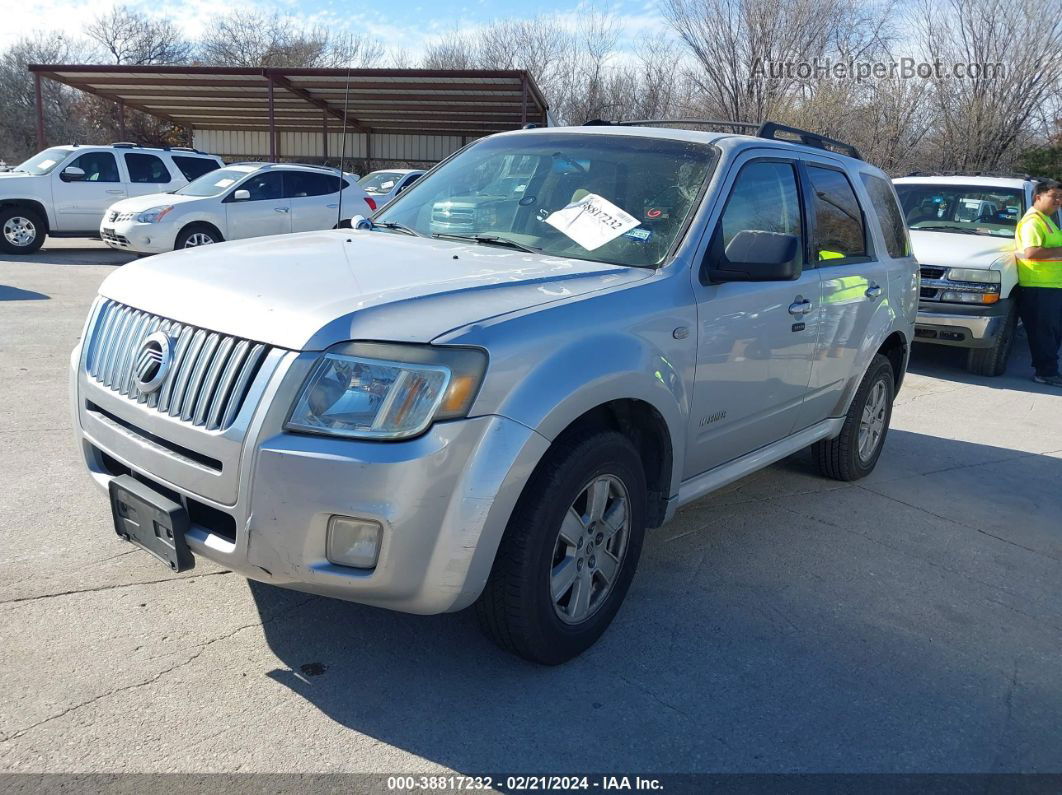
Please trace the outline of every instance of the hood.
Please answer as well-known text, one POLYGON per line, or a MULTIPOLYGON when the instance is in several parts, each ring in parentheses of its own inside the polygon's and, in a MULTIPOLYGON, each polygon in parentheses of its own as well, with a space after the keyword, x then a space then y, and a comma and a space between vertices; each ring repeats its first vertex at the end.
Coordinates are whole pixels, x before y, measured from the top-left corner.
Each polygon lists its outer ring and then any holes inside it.
POLYGON ((980 235, 917 230, 913 228, 910 232, 913 253, 917 261, 921 264, 945 267, 957 267, 990 269, 994 264, 1004 262, 1013 257, 1014 245, 1013 238, 995 237, 980 235))
POLYGON ((141 212, 158 206, 175 205, 196 201, 209 197, 182 195, 167 193, 155 193, 122 199, 109 206, 108 211, 129 212, 141 212))
POLYGON ((185 323, 294 350, 320 350, 338 342, 354 339, 425 343, 450 330, 491 317, 647 278, 650 270, 538 255, 478 245, 411 237, 379 231, 330 230, 239 241, 168 253, 129 263, 103 281, 99 293, 113 300, 185 323))
POLYGON ((35 175, 22 172, 0 172, 0 182, 3 186, 0 190, 6 192, 14 189, 13 183, 20 181, 40 180, 43 175, 35 175))

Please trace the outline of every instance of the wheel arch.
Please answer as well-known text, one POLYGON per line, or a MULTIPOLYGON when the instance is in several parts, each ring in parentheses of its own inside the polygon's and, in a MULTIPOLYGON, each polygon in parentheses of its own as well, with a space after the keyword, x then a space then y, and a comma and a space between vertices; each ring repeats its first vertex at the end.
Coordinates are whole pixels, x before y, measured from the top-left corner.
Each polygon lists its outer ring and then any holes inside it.
POLYGON ((186 222, 180 227, 174 239, 175 243, 185 232, 194 227, 206 227, 218 236, 218 242, 224 242, 225 238, 218 226, 210 221, 203 219, 194 219, 186 222))
POLYGON ((42 221, 44 226, 44 234, 50 233, 50 223, 46 206, 40 201, 35 199, 19 198, 4 198, 0 200, 0 208, 6 208, 11 207, 28 209, 37 214, 42 221))

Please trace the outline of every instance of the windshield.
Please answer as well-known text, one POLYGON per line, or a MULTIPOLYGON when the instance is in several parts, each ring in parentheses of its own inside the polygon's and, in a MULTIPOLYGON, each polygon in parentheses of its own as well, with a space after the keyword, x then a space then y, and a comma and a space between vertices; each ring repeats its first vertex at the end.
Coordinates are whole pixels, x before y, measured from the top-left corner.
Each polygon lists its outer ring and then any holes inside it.
POLYGON ((203 197, 219 195, 240 180, 249 175, 250 171, 242 169, 222 168, 210 172, 196 179, 175 192, 176 194, 203 197))
POLYGON ((358 183, 361 188, 367 192, 374 193, 385 193, 390 191, 405 174, 393 172, 374 172, 362 178, 358 183))
POLYGON ((1018 189, 949 185, 899 183, 895 185, 909 228, 913 230, 924 230, 958 234, 977 234, 1013 238, 1017 222, 1025 211, 1023 192, 1018 189))
POLYGON ((71 150, 56 148, 45 150, 28 159, 12 170, 24 172, 34 175, 41 175, 48 174, 71 154, 71 150))
POLYGON ((660 265, 684 229, 716 158, 708 145, 659 138, 598 134, 533 133, 489 138, 467 148, 406 190, 373 220, 382 223, 396 223, 422 234, 442 237, 492 237, 550 255, 636 266, 660 265))

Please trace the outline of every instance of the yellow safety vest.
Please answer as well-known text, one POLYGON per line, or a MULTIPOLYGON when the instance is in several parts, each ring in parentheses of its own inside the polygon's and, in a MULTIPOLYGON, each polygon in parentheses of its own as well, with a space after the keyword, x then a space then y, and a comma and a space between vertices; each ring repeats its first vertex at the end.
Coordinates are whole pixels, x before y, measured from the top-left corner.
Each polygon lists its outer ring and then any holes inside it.
POLYGON ((1062 247, 1062 232, 1049 217, 1032 208, 1019 220, 1015 232, 1015 257, 1017 266, 1019 285, 1026 287, 1039 287, 1062 288, 1062 260, 1047 260, 1027 259, 1023 256, 1026 248, 1037 246, 1047 248, 1062 247))

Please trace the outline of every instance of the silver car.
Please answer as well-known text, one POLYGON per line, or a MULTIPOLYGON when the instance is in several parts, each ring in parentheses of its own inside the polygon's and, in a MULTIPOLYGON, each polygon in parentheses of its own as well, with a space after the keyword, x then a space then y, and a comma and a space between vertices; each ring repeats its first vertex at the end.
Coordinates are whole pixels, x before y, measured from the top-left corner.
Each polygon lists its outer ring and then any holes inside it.
POLYGON ((611 125, 517 131, 484 138, 452 156, 370 220, 354 219, 357 227, 221 244, 130 264, 105 279, 70 364, 77 436, 92 478, 110 495, 115 531, 180 572, 202 555, 254 580, 417 614, 475 608, 485 631, 504 648, 540 663, 558 664, 589 648, 614 618, 634 576, 646 530, 664 524, 679 507, 808 446, 824 476, 851 481, 871 473, 882 450, 913 335, 919 280, 892 185, 850 147, 798 130, 766 125, 755 135, 611 125), (471 208, 464 226, 439 225, 440 211, 471 208))

